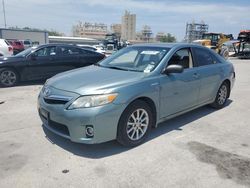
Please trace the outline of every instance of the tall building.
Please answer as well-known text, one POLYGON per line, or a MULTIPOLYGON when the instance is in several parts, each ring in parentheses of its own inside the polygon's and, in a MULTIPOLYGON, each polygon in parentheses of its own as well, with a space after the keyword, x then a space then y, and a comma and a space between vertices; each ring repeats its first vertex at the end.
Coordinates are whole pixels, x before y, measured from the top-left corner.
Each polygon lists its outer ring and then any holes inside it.
POLYGON ((73 26, 73 36, 76 37, 86 37, 98 39, 104 39, 106 34, 108 33, 108 28, 106 24, 100 23, 91 23, 87 22, 83 23, 84 22, 79 22, 77 25, 73 26))
POLYGON ((207 32, 208 32, 208 28, 209 26, 202 21, 200 22, 202 23, 195 23, 194 21, 191 23, 187 23, 186 26, 186 33, 184 41, 185 39, 185 41, 190 43, 191 42, 195 40, 201 39, 203 34, 207 32))
POLYGON ((130 14, 130 12, 126 11, 125 10, 125 14, 122 17, 121 34, 121 39, 126 40, 135 40, 136 38, 136 14, 130 14))

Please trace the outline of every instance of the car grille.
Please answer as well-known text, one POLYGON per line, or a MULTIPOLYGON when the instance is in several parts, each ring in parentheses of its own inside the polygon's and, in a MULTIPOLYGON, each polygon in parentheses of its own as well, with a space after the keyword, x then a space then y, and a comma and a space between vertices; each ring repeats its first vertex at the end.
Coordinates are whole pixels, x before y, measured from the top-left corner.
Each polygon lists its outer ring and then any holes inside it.
POLYGON ((44 101, 49 104, 65 104, 69 101, 62 100, 50 99, 44 98, 44 101))
POLYGON ((54 95, 50 95, 52 96, 48 96, 43 98, 44 99, 44 103, 45 102, 48 104, 63 104, 63 105, 70 101, 72 98, 73 97, 62 96, 54 95))
POLYGON ((64 125, 53 121, 51 120, 49 120, 49 125, 48 126, 57 131, 65 135, 69 136, 69 131, 67 127, 67 126, 64 125))

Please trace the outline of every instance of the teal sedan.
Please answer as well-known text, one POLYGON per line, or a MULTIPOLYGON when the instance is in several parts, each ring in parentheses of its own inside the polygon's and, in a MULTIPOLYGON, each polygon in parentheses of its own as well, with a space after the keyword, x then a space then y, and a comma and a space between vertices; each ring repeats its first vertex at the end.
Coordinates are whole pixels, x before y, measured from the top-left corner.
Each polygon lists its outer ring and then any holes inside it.
POLYGON ((144 142, 151 129, 161 122, 208 104, 217 109, 222 108, 228 99, 235 80, 235 73, 233 65, 215 53, 211 50, 201 46, 189 44, 179 44, 145 44, 135 45, 122 49, 111 56, 94 65, 61 73, 47 80, 38 97, 38 111, 44 127, 56 134, 75 142, 89 144, 100 143, 116 139, 121 144, 127 146, 136 146, 144 142))

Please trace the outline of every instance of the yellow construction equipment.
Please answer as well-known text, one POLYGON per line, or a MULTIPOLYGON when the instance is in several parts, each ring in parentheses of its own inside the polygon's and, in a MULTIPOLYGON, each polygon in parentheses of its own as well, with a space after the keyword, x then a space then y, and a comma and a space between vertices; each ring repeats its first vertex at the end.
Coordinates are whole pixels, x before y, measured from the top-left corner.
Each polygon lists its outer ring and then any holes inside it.
POLYGON ((233 35, 231 34, 216 33, 206 33, 202 35, 202 39, 193 41, 193 43, 197 43, 207 47, 214 50, 219 54, 226 59, 228 59, 229 55, 229 51, 227 47, 228 46, 223 45, 224 43, 233 39, 233 35))

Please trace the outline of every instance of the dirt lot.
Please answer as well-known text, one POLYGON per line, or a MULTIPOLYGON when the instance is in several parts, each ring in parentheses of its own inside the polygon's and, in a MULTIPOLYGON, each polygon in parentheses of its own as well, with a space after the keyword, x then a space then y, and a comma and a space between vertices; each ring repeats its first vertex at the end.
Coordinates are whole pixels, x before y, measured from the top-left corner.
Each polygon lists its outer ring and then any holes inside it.
POLYGON ((205 187, 209 188, 222 187, 228 188, 233 187, 250 187, 250 60, 243 60, 231 59, 235 66, 237 80, 232 92, 230 100, 225 108, 217 111, 207 107, 203 107, 162 124, 156 129, 152 130, 150 137, 145 144, 132 149, 128 149, 121 146, 114 141, 97 145, 86 145, 73 143, 55 135, 42 128, 36 107, 37 95, 42 86, 38 83, 28 84, 11 88, 0 88, 0 188, 26 187, 105 187, 109 188, 114 187, 186 187, 205 187))

